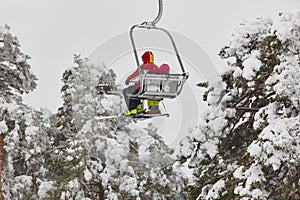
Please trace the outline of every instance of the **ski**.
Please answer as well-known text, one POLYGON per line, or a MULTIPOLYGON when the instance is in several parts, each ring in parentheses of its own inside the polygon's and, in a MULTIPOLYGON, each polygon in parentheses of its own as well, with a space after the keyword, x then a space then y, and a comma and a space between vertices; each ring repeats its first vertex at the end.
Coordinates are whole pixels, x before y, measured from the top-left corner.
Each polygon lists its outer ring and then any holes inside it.
POLYGON ((116 115, 112 116, 95 116, 94 118, 98 120, 113 119, 117 118, 126 117, 125 115, 116 115))
POLYGON ((147 119, 152 118, 165 116, 168 117, 171 115, 166 113, 167 114, 145 114, 141 113, 143 114, 132 115, 131 117, 135 119, 147 119))
POLYGON ((126 118, 139 119, 143 120, 141 119, 148 119, 158 117, 164 117, 162 116, 168 117, 171 115, 167 113, 163 114, 151 114, 139 113, 141 114, 131 115, 123 115, 125 114, 110 116, 95 116, 94 118, 98 120, 114 119, 119 118, 126 118))

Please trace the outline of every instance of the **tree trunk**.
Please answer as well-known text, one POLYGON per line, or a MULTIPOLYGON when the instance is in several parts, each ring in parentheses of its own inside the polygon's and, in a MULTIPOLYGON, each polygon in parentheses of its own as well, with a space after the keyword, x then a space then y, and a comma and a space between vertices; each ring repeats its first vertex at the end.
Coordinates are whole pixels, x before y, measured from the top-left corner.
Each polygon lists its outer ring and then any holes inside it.
POLYGON ((4 148, 4 142, 5 134, 1 134, 0 137, 0 200, 4 200, 3 187, 4 180, 3 176, 6 164, 7 164, 6 161, 7 163, 6 158, 7 160, 7 154, 4 148))

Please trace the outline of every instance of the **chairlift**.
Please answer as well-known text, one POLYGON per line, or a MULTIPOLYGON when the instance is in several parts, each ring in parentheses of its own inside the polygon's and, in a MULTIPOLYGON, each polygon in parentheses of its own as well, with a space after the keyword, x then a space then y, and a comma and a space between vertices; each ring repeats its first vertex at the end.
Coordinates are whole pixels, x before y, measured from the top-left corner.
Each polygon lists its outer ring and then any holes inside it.
MULTIPOLYGON (((138 80, 131 80, 130 83, 139 83, 140 89, 137 94, 130 94, 129 97, 134 99, 134 98, 142 100, 144 105, 144 100, 154 100, 173 99, 177 97, 182 92, 183 86, 185 82, 189 76, 188 72, 186 72, 178 50, 175 42, 171 34, 165 29, 157 26, 157 24, 160 20, 163 12, 163 4, 162 0, 159 0, 159 11, 157 17, 152 21, 146 21, 140 24, 133 25, 130 29, 130 39, 132 46, 135 59, 139 74, 138 80), (140 63, 136 46, 134 38, 134 31, 138 29, 149 30, 157 30, 162 32, 166 34, 170 40, 177 58, 179 67, 181 68, 181 73, 172 73, 166 74, 158 73, 154 73, 142 70, 140 67, 140 63)), ((120 94, 120 90, 116 90, 116 88, 111 88, 111 86, 107 84, 101 84, 97 86, 103 91, 108 94, 120 94)), ((142 114, 130 116, 133 118, 137 118, 141 119, 157 117, 162 116, 169 116, 169 113, 164 113, 160 114, 142 114)), ((167 110, 163 104, 165 111, 167 110)))
POLYGON ((181 93, 184 83, 188 79, 189 75, 185 70, 175 42, 172 36, 166 29, 156 26, 160 20, 162 15, 163 9, 163 4, 162 0, 159 0, 159 11, 157 17, 153 21, 147 22, 147 21, 140 24, 133 25, 130 30, 130 38, 136 62, 137 67, 139 72, 139 79, 140 89, 137 94, 130 95, 130 97, 139 99, 144 100, 161 100, 166 98, 171 99, 175 98, 181 93), (156 30, 160 31, 164 33, 168 36, 170 40, 176 55, 179 65, 181 69, 182 73, 174 74, 169 74, 153 73, 141 70, 140 65, 139 59, 135 42, 134 37, 134 31, 137 29, 152 30, 156 30))

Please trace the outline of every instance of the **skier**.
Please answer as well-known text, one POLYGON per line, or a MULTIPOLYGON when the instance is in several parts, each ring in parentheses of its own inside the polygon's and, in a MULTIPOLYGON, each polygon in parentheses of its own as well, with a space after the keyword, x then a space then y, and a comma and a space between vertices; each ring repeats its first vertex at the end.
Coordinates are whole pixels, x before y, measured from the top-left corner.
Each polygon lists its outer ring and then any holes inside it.
MULTIPOLYGON (((135 115, 143 112, 143 107, 140 99, 134 98, 130 98, 129 95, 132 94, 136 94, 138 93, 140 89, 139 82, 135 84, 128 87, 123 90, 123 93, 126 104, 128 108, 128 111, 124 113, 126 114, 124 115, 135 115)), ((140 67, 141 70, 145 70, 149 72, 156 73, 160 72, 158 66, 153 63, 154 61, 154 56, 152 52, 150 51, 146 51, 142 56, 143 63, 140 67)), ((147 114, 159 114, 161 113, 159 109, 159 101, 155 100, 148 100, 149 113, 147 114)), ((138 76, 140 71, 136 70, 132 73, 132 74, 128 76, 125 82, 126 85, 129 85, 130 80, 138 76)))

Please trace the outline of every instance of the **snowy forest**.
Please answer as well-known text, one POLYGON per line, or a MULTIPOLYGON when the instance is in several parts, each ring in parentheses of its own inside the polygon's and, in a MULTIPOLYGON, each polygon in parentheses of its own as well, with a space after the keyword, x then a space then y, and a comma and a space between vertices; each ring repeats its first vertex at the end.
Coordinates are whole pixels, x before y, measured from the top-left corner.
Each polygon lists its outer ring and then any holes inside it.
POLYGON ((123 99, 119 96, 107 95, 98 91, 98 83, 104 81, 112 85, 116 83, 116 75, 113 70, 104 69, 79 56, 74 56, 74 64, 65 70, 62 76, 61 94, 63 103, 55 114, 45 108, 37 109, 25 104, 22 98, 23 93, 29 93, 37 87, 37 79, 29 63, 30 56, 23 52, 17 37, 12 34, 9 25, 0 27, 0 113, 0 199, 42 200, 100 200, 105 199, 114 200, 131 199, 142 200, 187 199, 191 200, 234 199, 268 199, 291 200, 300 199, 300 56, 300 12, 279 13, 275 20, 266 17, 243 21, 233 31, 225 46, 220 48, 219 56, 227 63, 220 74, 212 80, 199 83, 196 87, 204 87, 203 99, 207 104, 196 127, 189 127, 195 130, 193 134, 186 137, 178 144, 178 152, 169 147, 158 133, 157 128, 151 123, 139 129, 132 125, 133 120, 129 118, 114 118, 99 121, 99 117, 118 115, 123 99))

